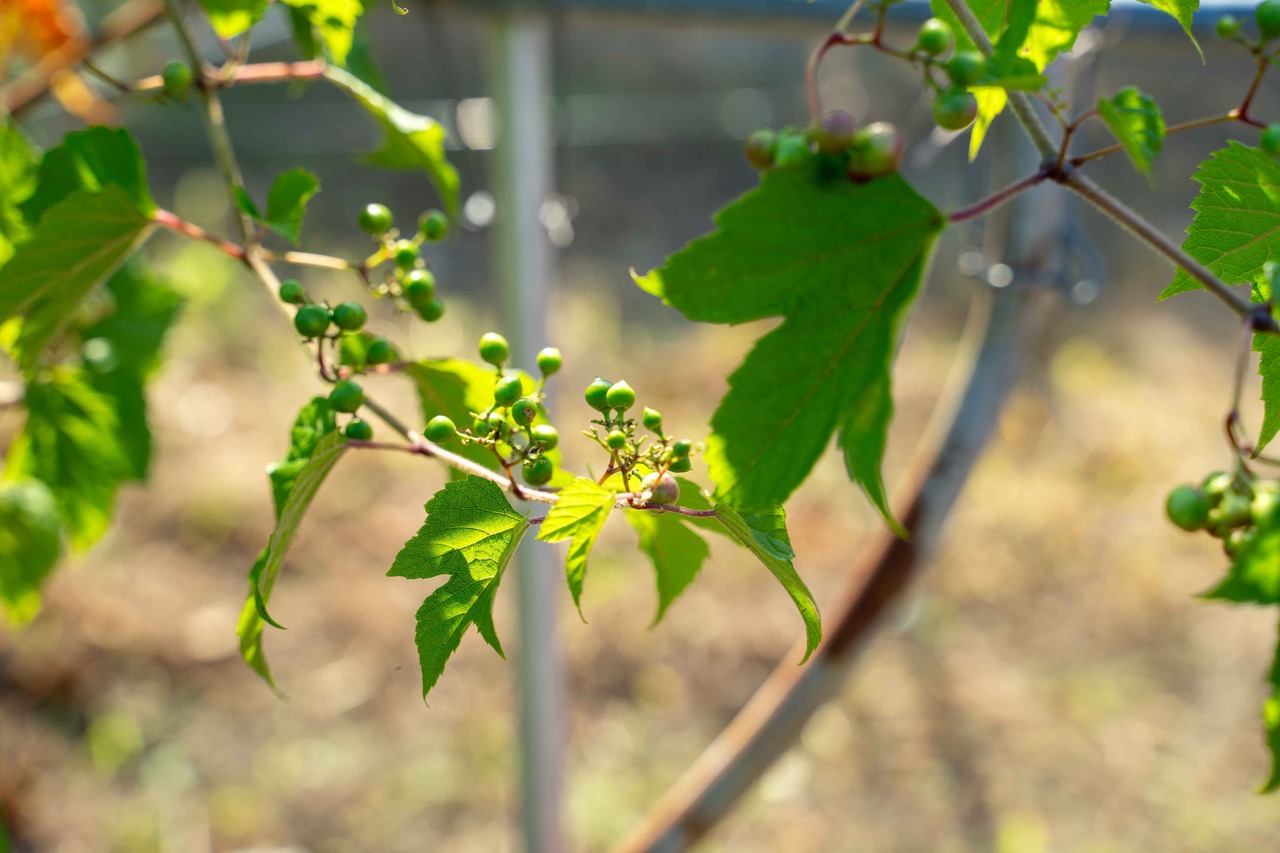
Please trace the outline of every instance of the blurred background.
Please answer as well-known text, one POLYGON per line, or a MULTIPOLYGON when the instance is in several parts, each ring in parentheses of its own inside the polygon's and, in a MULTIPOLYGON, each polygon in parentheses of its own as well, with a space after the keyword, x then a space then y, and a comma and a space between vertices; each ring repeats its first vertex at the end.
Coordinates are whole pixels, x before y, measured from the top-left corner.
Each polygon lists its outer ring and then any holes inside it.
MULTIPOLYGON (((1194 600, 1226 567, 1215 541, 1180 533, 1163 520, 1163 494, 1229 462, 1220 424, 1228 404, 1238 323, 1204 293, 1153 304, 1173 271, 1099 215, 1078 212, 1091 264, 1064 283, 1062 301, 950 523, 931 572, 868 652, 840 695, 701 848, 710 851, 1249 851, 1280 846, 1280 799, 1253 795, 1268 766, 1259 713, 1275 632, 1273 613, 1194 600)), ((112 532, 89 553, 67 559, 49 582, 43 613, 23 632, 0 633, 0 810, 19 850, 507 851, 519 849, 514 670, 469 633, 426 706, 421 699, 412 615, 430 587, 384 576, 444 473, 417 457, 350 454, 318 495, 277 588, 267 649, 286 699, 276 696, 238 659, 235 630, 248 568, 273 526, 264 466, 284 454, 293 412, 322 386, 265 292, 216 250, 161 234, 146 251, 188 300, 150 399, 157 448, 150 485, 123 493, 112 532)), ((567 368, 552 384, 562 436, 589 419, 579 391, 595 374, 627 378, 679 433, 701 438, 730 372, 763 328, 697 327, 642 293, 628 279, 710 227, 710 214, 756 181, 739 150, 752 128, 805 122, 804 61, 842 9, 796 2, 696 11, 684 3, 548 8, 554 58, 555 180, 541 217, 557 253, 546 341, 563 349, 567 368)), ((719 540, 701 576, 655 628, 653 576, 627 525, 614 521, 593 556, 581 622, 562 593, 558 628, 567 669, 565 826, 574 850, 601 850, 621 837, 734 714, 800 634, 800 620, 770 575, 719 540)), ((428 256, 451 310, 432 327, 374 308, 372 323, 412 356, 470 355, 479 333, 501 328, 489 226, 495 217, 490 3, 410 3, 406 18, 377 2, 366 15, 373 58, 397 102, 445 122, 462 180, 462 227, 428 256)), ((355 258, 368 248, 354 221, 362 204, 384 201, 404 223, 437 203, 425 176, 369 170, 351 159, 376 145, 376 130, 340 92, 315 85, 239 87, 225 92, 227 118, 251 190, 261 198, 276 173, 302 165, 323 184, 308 212, 302 247, 355 258)), ((1252 72, 1245 52, 1211 38, 1211 12, 1197 23, 1206 65, 1172 20, 1129 5, 1081 40, 1101 56, 1081 78, 1085 103, 1131 83, 1156 98, 1171 123, 1235 105, 1252 72)), ((898 408, 885 475, 893 490, 950 375, 971 300, 1002 277, 976 230, 952 229, 943 239, 895 369, 898 408)), ((1014 127, 1000 127, 973 169, 965 168, 967 137, 938 136, 911 74, 877 54, 833 52, 820 83, 825 106, 898 122, 912 143, 904 171, 939 206, 980 196, 990 176, 1009 173, 1014 127)), ((118 103, 118 119, 140 138, 158 203, 216 232, 227 233, 227 211, 196 108, 118 103)), ((798 567, 822 603, 841 587, 855 551, 879 522, 832 455, 788 505, 798 567)), ((1170 139, 1150 183, 1117 156, 1089 169, 1172 235, 1190 222, 1194 165, 1242 128, 1207 128, 1170 139)), ((178 53, 160 26, 103 57, 103 67, 128 80, 153 73, 178 53)), ((254 32, 255 61, 296 56, 278 7, 254 32)), ((25 128, 46 146, 75 124, 45 103, 24 115, 25 128)), ((910 3, 895 12, 889 38, 909 45, 925 9, 910 3)), ((417 417, 410 391, 393 377, 369 382, 406 417, 417 417)), ((358 295, 347 276, 315 272, 303 281, 333 299, 358 295)), ((514 636, 510 583, 498 600, 499 634, 514 636)), ((1275 81, 1267 81, 1256 113, 1280 119, 1275 81)), ((579 469, 590 457, 584 441, 565 441, 565 462, 579 469)), ((20 425, 0 408, 0 441, 20 425)), ((1082 150, 1107 139, 1090 125, 1082 150)))

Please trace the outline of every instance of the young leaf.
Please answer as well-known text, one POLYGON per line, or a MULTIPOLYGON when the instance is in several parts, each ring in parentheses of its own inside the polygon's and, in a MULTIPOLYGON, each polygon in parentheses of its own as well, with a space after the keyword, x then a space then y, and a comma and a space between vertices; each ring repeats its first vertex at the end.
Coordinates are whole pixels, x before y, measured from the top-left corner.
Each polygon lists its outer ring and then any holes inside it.
POLYGON ((108 187, 116 187, 123 191, 138 214, 149 218, 157 208, 148 188, 145 162, 137 144, 126 130, 103 127, 94 127, 83 131, 68 133, 60 145, 47 151, 42 158, 38 172, 38 183, 34 193, 21 205, 25 216, 33 223, 41 219, 47 210, 77 192, 99 193, 108 187))
POLYGON ((288 239, 296 245, 298 241, 302 218, 308 201, 319 189, 319 181, 314 175, 302 169, 294 169, 283 173, 276 178, 268 194, 264 224, 288 239))
POLYGON ((345 65, 352 46, 353 34, 357 22, 364 10, 361 0, 283 0, 294 11, 300 12, 319 33, 326 47, 329 58, 338 65, 345 65))
POLYGON ((266 559, 261 569, 254 589, 255 603, 260 616, 267 622, 278 628, 283 627, 271 619, 266 610, 267 601, 297 529, 318 489, 340 458, 346 447, 345 439, 335 430, 320 439, 306 463, 294 478, 269 541, 266 559))
POLYGON ((10 121, 0 122, 0 265, 8 260, 14 252, 16 246, 26 238, 29 227, 19 205, 35 190, 37 175, 37 160, 35 151, 21 130, 10 121))
POLYGON ((89 290, 113 272, 150 233, 150 221, 121 188, 110 185, 97 194, 79 191, 59 201, 45 213, 32 235, 0 270, 0 323, 24 310, 20 329, 10 347, 25 368, 33 366, 43 348, 60 329, 89 290))
POLYGON ((781 505, 807 475, 840 426, 842 446, 876 456, 873 466, 859 466, 854 472, 874 497, 876 486, 865 477, 870 467, 878 468, 889 413, 882 407, 876 419, 857 417, 863 396, 880 386, 890 387, 889 368, 900 324, 917 291, 943 217, 897 175, 859 186, 844 181, 824 186, 802 171, 776 170, 765 174, 762 185, 721 210, 716 217, 718 229, 670 257, 665 265, 636 282, 695 321, 737 324, 781 315, 785 322, 762 338, 730 378, 730 389, 712 418, 706 460, 720 500, 745 509, 781 505))
POLYGON ((571 540, 566 561, 567 581, 575 604, 581 617, 581 595, 587 567, 587 558, 614 505, 615 493, 586 478, 577 478, 560 492, 560 498, 543 521, 537 539, 551 543, 571 540))
POLYGON ((686 525, 686 517, 672 514, 636 511, 626 513, 627 519, 639 534, 639 546, 651 560, 655 571, 658 599, 658 606, 651 625, 658 625, 671 604, 694 580, 710 553, 705 540, 686 525))
POLYGON ((1165 130, 1165 124, 1160 109, 1154 100, 1133 87, 1126 87, 1110 99, 1100 98, 1097 105, 1098 112, 1122 146, 1138 170, 1144 174, 1150 175, 1152 162, 1160 152, 1165 130))
POLYGON ((41 584, 57 562, 61 549, 60 524, 56 500, 44 484, 36 480, 25 479, 13 481, 0 481, 0 613, 11 625, 18 626, 28 623, 39 610, 41 584))
POLYGON ((1232 565, 1226 578, 1213 588, 1200 596, 1207 599, 1259 605, 1280 604, 1280 527, 1261 531, 1243 550, 1232 565))
MULTIPOLYGON (((265 654, 262 639, 265 623, 257 608, 257 597, 251 592, 242 608, 237 627, 237 636, 239 640, 239 651, 246 664, 274 689, 278 689, 265 654)), ((248 576, 251 590, 256 590, 262 571, 265 566, 268 550, 264 548, 259 554, 248 576)))
POLYGON ((449 580, 427 597, 417 614, 416 638, 422 672, 424 697, 432 689, 468 627, 474 624, 481 636, 501 655, 505 656, 495 631, 492 614, 494 596, 509 561, 529 525, 527 519, 512 508, 498 485, 484 478, 472 476, 448 484, 426 504, 426 521, 417 534, 400 551, 387 574, 407 578, 425 578, 447 575, 449 580))
POLYGON ((1199 0, 1140 0, 1140 1, 1168 14, 1177 20, 1197 51, 1203 63, 1204 54, 1192 31, 1193 13, 1199 9, 1199 0))
POLYGON ((83 372, 62 366, 27 384, 24 399, 28 421, 8 449, 4 473, 6 479, 29 477, 42 481, 56 497, 58 509, 74 548, 87 549, 105 532, 110 520, 115 496, 120 483, 132 475, 132 466, 122 443, 120 422, 111 401, 89 385, 83 372))
POLYGON ((393 169, 422 169, 428 173, 449 212, 456 213, 459 180, 456 172, 446 159, 444 150, 445 132, 443 127, 433 119, 407 111, 344 69, 331 66, 325 70, 325 78, 358 100, 377 121, 384 131, 384 147, 364 158, 372 165, 393 169))
POLYGON ((205 10, 216 33, 223 39, 232 38, 248 30, 262 18, 270 0, 199 0, 200 4, 205 10))
POLYGON ((822 631, 820 614, 812 595, 796 571, 791 561, 792 557, 782 555, 792 553, 785 529, 785 514, 781 507, 765 512, 744 517, 726 503, 715 505, 716 516, 738 542, 752 552, 776 577, 793 600, 805 623, 807 642, 806 652, 800 663, 806 662, 821 640, 822 631))

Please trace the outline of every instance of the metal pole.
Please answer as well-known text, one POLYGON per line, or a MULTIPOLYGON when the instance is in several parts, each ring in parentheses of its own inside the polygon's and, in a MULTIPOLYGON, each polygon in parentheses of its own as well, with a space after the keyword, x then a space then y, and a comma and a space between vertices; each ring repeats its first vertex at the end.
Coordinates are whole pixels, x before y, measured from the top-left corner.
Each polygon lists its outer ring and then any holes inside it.
MULTIPOLYGON (((533 370, 536 351, 546 343, 545 308, 553 255, 538 213, 551 188, 550 67, 550 32, 546 17, 536 14, 499 15, 493 26, 492 81, 498 119, 495 240, 503 301, 504 325, 517 365, 533 370)), ((556 853, 564 848, 560 821, 563 771, 563 673, 556 640, 559 575, 554 560, 556 552, 546 547, 528 547, 518 550, 513 566, 518 596, 519 649, 517 653, 521 766, 521 823, 525 848, 532 853, 556 853)))

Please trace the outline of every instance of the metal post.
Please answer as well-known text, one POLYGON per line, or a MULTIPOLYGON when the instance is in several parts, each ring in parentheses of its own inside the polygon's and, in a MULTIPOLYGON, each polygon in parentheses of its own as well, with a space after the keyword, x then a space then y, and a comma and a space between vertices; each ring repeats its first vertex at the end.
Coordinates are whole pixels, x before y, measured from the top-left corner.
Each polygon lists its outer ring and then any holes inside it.
MULTIPOLYGON (((553 258, 546 231, 539 220, 539 211, 551 188, 550 71, 550 32, 546 17, 536 14, 511 14, 498 17, 493 25, 492 80, 498 122, 495 233, 498 267, 503 297, 504 326, 517 364, 532 371, 537 350, 544 345, 546 296, 553 258)), ((556 853, 564 848, 560 824, 563 766, 563 674, 556 637, 559 584, 553 549, 527 546, 518 551, 513 566, 518 594, 519 649, 517 653, 520 726, 522 831, 525 847, 531 853, 556 853)))

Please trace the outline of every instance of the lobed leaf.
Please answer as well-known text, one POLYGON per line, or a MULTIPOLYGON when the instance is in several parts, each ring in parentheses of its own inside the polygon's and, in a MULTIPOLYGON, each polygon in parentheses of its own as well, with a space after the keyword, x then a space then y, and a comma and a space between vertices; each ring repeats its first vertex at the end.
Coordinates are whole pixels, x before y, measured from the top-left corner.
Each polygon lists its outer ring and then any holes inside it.
POLYGON ((339 65, 345 65, 352 46, 355 27, 364 10, 362 0, 283 0, 290 8, 290 12, 302 16, 310 27, 319 32, 329 58, 339 65))
POLYGON ((41 585, 59 558, 61 550, 61 528, 56 500, 45 483, 32 479, 0 481, 0 613, 11 625, 20 626, 30 621, 39 609, 41 585))
POLYGON ((404 545, 387 574, 393 577, 426 578, 447 575, 448 581, 428 596, 417 613, 416 639, 422 672, 424 697, 432 689, 468 627, 473 625, 491 647, 505 657, 493 623, 493 600, 505 570, 530 523, 513 509, 499 486, 484 478, 472 476, 448 484, 425 505, 426 521, 417 534, 404 545))
POLYGON ((98 126, 67 134, 61 144, 45 152, 38 168, 38 181, 33 193, 21 205, 24 214, 31 223, 39 221, 49 209, 78 192, 100 193, 108 187, 118 187, 132 203, 132 209, 147 219, 155 212, 156 206, 148 187, 145 161, 138 145, 126 130, 98 126))
POLYGON ((19 127, 10 121, 0 122, 0 265, 13 255, 17 245, 25 239, 29 230, 27 220, 19 205, 34 192, 37 181, 37 161, 36 152, 19 127))
POLYGON ((1165 131, 1165 124, 1160 109, 1154 100, 1133 87, 1126 87, 1110 99, 1100 98, 1097 104, 1098 113, 1121 144, 1138 171, 1150 175, 1153 160, 1160 152, 1165 131))
POLYGON ((607 519, 614 506, 616 493, 586 478, 576 478, 559 493, 559 500, 552 508, 541 525, 537 539, 548 542, 571 540, 566 559, 566 573, 568 585, 580 617, 582 613, 580 600, 587 568, 587 558, 607 519))

